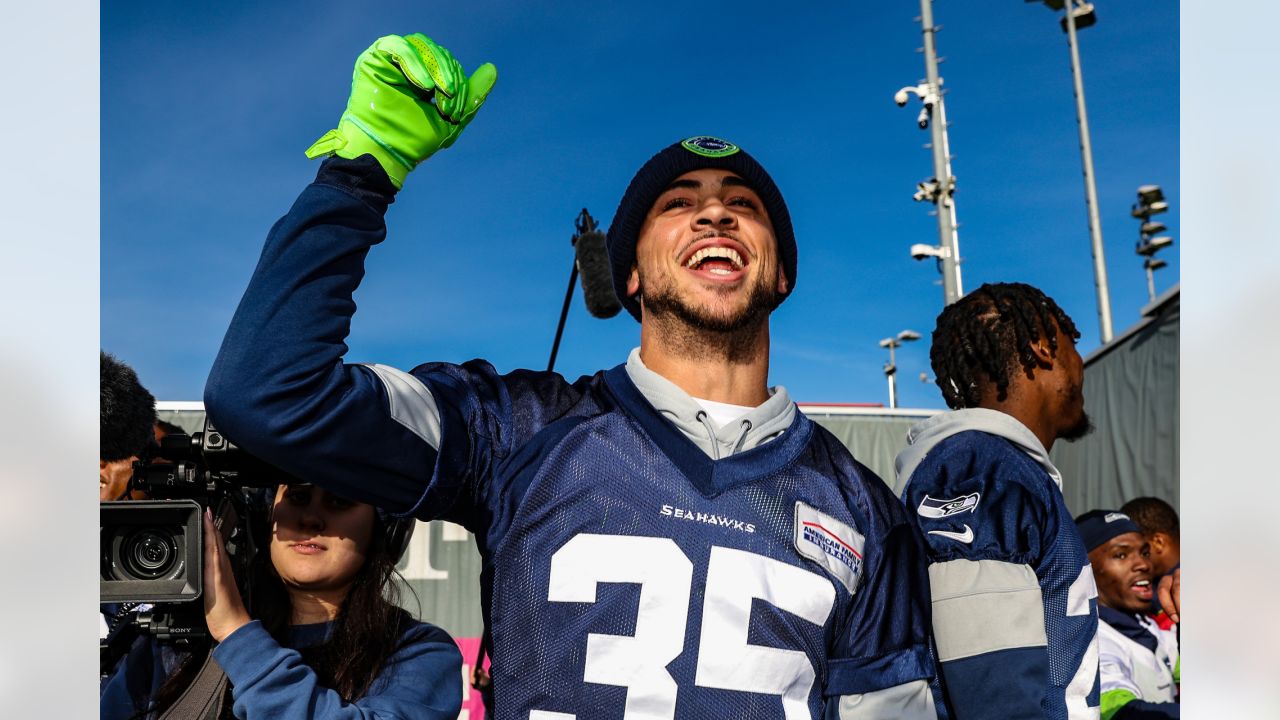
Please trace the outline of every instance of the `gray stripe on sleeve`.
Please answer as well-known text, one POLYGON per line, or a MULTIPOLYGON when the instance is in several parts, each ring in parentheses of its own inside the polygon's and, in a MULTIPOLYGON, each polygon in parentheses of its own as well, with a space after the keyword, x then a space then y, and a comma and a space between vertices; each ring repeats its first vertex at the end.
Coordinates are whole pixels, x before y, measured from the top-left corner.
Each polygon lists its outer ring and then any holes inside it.
POLYGON ((389 414, 394 420, 419 437, 434 449, 439 449, 442 432, 440 414, 433 396, 422 381, 410 374, 390 366, 379 364, 360 364, 375 374, 385 389, 389 404, 389 414))
POLYGON ((1036 575, 1030 566, 991 560, 953 560, 929 565, 934 629, 940 660, 944 662, 1004 649, 1047 646, 1042 595, 1036 575))
POLYGON ((838 707, 838 720, 860 720, 870 718, 894 718, 900 720, 936 720, 937 716, 932 694, 926 680, 917 680, 881 690, 860 694, 847 695, 839 698, 838 707))

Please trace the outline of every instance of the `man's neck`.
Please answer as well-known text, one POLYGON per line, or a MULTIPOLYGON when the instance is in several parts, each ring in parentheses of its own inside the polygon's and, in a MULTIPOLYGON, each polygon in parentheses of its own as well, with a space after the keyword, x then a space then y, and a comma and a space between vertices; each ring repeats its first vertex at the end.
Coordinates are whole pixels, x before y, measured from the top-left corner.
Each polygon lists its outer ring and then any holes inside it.
POLYGON ((1019 383, 1011 382, 1004 401, 997 400, 994 387, 990 388, 979 403, 979 407, 995 410, 1011 416, 1016 419, 1035 435, 1047 452, 1051 450, 1057 436, 1057 420, 1045 415, 1046 404, 1033 387, 1028 387, 1019 383))
POLYGON ((693 397, 729 404, 756 407, 768 399, 769 335, 767 321, 749 338, 735 337, 722 342, 712 333, 701 332, 695 336, 690 328, 674 329, 654 323, 642 323, 640 354, 646 367, 665 378, 693 397))

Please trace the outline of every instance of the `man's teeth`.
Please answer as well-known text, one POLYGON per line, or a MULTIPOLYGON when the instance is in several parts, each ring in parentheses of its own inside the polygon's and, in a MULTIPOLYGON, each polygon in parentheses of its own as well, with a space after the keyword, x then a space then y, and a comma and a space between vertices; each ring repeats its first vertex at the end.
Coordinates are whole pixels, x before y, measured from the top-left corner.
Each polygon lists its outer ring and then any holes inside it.
MULTIPOLYGON (((730 262, 735 270, 741 269, 744 264, 742 258, 736 250, 726 247, 708 247, 700 250, 693 254, 686 263, 686 267, 691 269, 697 267, 700 263, 709 258, 726 260, 730 262)), ((730 270, 712 270, 718 274, 729 274, 730 270)))
POLYGON ((1141 580, 1134 583, 1135 586, 1148 586, 1150 585, 1150 581, 1148 580, 1141 580))

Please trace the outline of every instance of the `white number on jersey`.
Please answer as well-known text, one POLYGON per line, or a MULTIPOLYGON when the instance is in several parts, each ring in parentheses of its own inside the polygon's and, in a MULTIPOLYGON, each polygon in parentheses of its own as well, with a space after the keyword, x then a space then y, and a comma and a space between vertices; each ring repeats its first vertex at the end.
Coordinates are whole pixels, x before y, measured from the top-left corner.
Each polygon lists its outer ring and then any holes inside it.
MULTIPOLYGON (((628 720, 668 720, 674 717, 678 686, 665 668, 683 649, 692 580, 692 562, 669 538, 583 534, 576 535, 552 556, 549 600, 561 602, 595 602, 598 583, 638 583, 641 587, 635 634, 631 637, 591 633, 588 637, 583 681, 628 687, 624 718, 628 720)), ((822 576, 758 554, 712 546, 709 562, 695 684, 699 686, 780 695, 786 720, 809 717, 807 703, 816 673, 805 652, 747 644, 751 602, 756 597, 820 626, 825 623, 835 601, 835 587, 822 576)), ((537 710, 530 714, 530 720, 573 720, 574 715, 537 710)))

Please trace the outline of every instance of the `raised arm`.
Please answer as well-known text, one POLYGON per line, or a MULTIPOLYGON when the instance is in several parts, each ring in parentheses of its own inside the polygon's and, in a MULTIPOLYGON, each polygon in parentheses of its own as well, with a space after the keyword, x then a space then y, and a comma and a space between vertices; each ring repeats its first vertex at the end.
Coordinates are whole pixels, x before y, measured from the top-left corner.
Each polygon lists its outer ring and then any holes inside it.
POLYGON ((412 376, 389 368, 343 364, 354 305, 352 294, 362 279, 367 250, 385 238, 384 214, 411 169, 438 150, 450 146, 483 103, 497 78, 493 65, 481 65, 469 78, 448 52, 423 35, 382 37, 360 56, 355 67, 350 98, 337 126, 306 151, 312 157, 331 155, 289 211, 270 231, 262 255, 228 330, 205 389, 205 406, 214 424, 237 444, 274 465, 344 496, 402 512, 419 506, 431 479, 440 442, 439 414, 429 389, 412 376))

